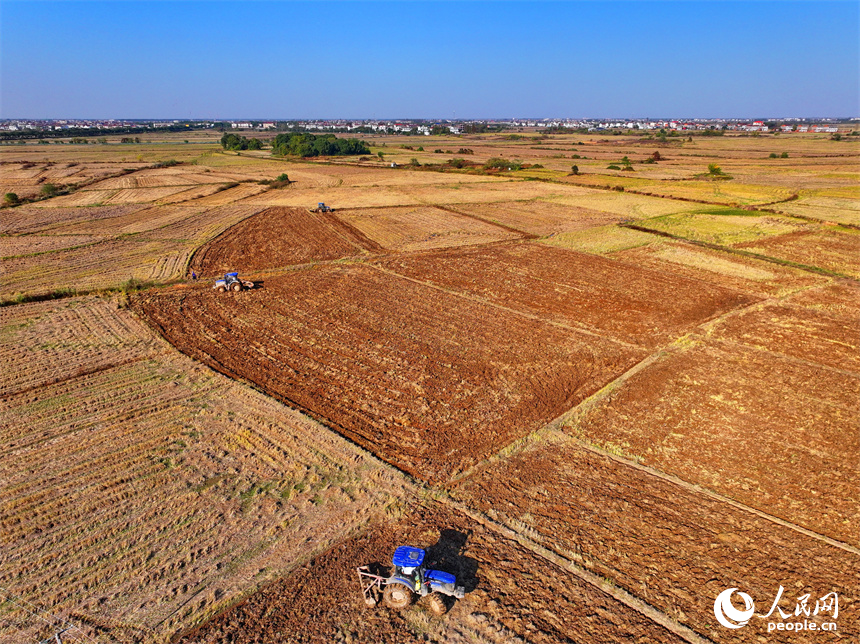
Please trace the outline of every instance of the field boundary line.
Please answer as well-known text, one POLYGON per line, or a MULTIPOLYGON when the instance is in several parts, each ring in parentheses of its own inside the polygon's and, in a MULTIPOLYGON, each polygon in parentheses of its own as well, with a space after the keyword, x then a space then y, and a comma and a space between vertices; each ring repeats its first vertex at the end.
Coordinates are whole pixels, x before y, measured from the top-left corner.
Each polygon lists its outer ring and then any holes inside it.
POLYGON ((613 453, 581 439, 565 434, 567 438, 587 450, 615 461, 679 486, 685 489, 702 494, 711 498, 728 504, 738 509, 747 511, 771 522, 793 530, 811 538, 821 541, 860 557, 860 549, 854 546, 813 531, 776 516, 772 515, 703 487, 683 480, 676 476, 626 458, 613 453))
POLYGON ((814 531, 735 500, 670 474, 613 453, 584 440, 565 430, 565 426, 571 425, 628 380, 661 359, 670 354, 687 350, 690 343, 700 339, 711 339, 700 333, 728 316, 734 316, 747 310, 759 308, 782 297, 754 302, 738 309, 734 309, 706 322, 649 355, 574 407, 568 410, 538 429, 510 443, 463 472, 449 478, 446 485, 454 486, 495 462, 509 457, 526 449, 535 439, 554 433, 558 434, 587 450, 679 486, 686 490, 704 495, 755 515, 759 517, 860 557, 860 548, 814 531))
POLYGON ((446 504, 506 538, 516 542, 536 555, 573 574, 592 586, 642 615, 691 644, 713 644, 712 640, 698 634, 690 628, 679 623, 658 609, 617 585, 585 569, 569 559, 500 523, 491 519, 485 515, 451 499, 439 499, 440 503, 446 504))
MULTIPOLYGON (((644 347, 622 340, 602 335, 586 328, 575 327, 541 317, 535 314, 510 308, 500 304, 486 300, 477 296, 450 289, 414 278, 406 276, 389 269, 384 268, 375 262, 366 262, 367 265, 383 273, 452 295, 514 314, 518 316, 540 322, 569 331, 578 332, 607 341, 611 342, 629 349, 641 351, 644 347)), ((515 240, 515 242, 528 241, 526 240, 515 240)))
POLYGON ((617 226, 633 230, 688 243, 713 250, 723 251, 740 256, 767 262, 825 276, 859 281, 857 277, 818 267, 795 262, 726 246, 691 239, 665 232, 630 223, 622 223, 617 226))
POLYGON ((498 227, 513 233, 520 235, 524 239, 529 240, 540 239, 539 235, 518 229, 511 226, 494 221, 486 219, 477 215, 466 213, 456 210, 452 206, 433 204, 427 203, 430 205, 441 210, 463 217, 470 218, 492 226, 498 227))
POLYGON ((820 363, 764 348, 751 345, 735 339, 718 337, 706 336, 707 340, 715 344, 718 344, 742 347, 755 351, 762 352, 787 361, 817 368, 832 372, 838 373, 855 378, 860 378, 860 373, 853 371, 820 363))

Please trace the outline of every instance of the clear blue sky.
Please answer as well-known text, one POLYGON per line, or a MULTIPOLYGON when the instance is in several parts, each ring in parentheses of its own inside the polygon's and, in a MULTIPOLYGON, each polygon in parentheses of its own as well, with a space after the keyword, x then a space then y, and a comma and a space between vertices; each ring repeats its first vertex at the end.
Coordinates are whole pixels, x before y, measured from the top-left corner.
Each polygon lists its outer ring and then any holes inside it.
POLYGON ((860 111, 860 2, 691 2, 370 2, 229 2, 225 1, 87 2, 1 0, 0 5, 0 118, 358 118, 659 117, 857 116, 860 111))

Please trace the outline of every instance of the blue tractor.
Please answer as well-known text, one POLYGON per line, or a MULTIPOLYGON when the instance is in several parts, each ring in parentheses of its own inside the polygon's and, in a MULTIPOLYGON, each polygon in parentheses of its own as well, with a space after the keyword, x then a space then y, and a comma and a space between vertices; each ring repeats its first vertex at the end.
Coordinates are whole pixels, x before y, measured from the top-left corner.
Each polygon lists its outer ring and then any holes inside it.
POLYGON ((213 287, 214 290, 222 293, 228 291, 228 290, 236 292, 242 291, 244 289, 254 289, 254 284, 252 281, 242 280, 238 277, 238 272, 230 272, 225 274, 223 279, 218 279, 213 287))
POLYGON ((423 549, 407 546, 401 546, 396 549, 392 559, 393 571, 389 577, 372 574, 367 566, 359 566, 358 571, 366 605, 375 606, 381 592, 383 603, 392 609, 402 609, 412 604, 416 597, 420 598, 427 597, 427 605, 434 613, 441 614, 447 610, 442 595, 462 599, 465 594, 465 586, 458 586, 454 575, 441 571, 425 569, 423 565, 426 553, 423 549))

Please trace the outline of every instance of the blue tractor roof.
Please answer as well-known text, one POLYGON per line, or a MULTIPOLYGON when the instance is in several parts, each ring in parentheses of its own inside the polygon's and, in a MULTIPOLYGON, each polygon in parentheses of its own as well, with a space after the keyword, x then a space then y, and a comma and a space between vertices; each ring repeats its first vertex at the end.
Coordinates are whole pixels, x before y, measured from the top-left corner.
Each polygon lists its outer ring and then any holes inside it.
POLYGON ((425 550, 408 546, 399 546, 396 550, 393 556, 393 565, 403 567, 418 567, 422 565, 425 557, 425 550))
POLYGON ((227 276, 231 276, 236 277, 238 276, 238 272, 231 272, 225 274, 225 278, 227 276))

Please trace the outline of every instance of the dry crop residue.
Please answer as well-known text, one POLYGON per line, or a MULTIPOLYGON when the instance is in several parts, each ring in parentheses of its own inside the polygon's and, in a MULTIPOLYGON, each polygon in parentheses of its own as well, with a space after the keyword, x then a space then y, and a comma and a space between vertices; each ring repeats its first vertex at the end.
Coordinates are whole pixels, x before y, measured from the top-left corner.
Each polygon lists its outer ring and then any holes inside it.
POLYGON ((388 250, 411 251, 480 244, 521 237, 523 235, 491 223, 453 213, 441 208, 421 205, 415 206, 339 210, 336 214, 388 250))
POLYGON ((68 618, 79 628, 64 635, 63 641, 159 643, 238 599, 267 580, 277 577, 368 521, 378 520, 385 507, 407 490, 404 478, 346 441, 272 399, 214 373, 172 350, 129 313, 101 299, 87 298, 0 308, 0 349, 5 364, 0 395, 0 533, 0 582, 4 601, 0 615, 0 642, 34 642, 54 634, 38 615, 68 618))
POLYGON ((753 298, 718 286, 649 270, 600 257, 534 243, 522 243, 444 253, 426 254, 380 260, 380 265, 399 274, 457 291, 467 293, 506 307, 624 341, 654 347, 723 312, 753 302, 753 298))
POLYGON ((369 251, 382 250, 380 246, 329 213, 313 213, 301 208, 274 207, 266 210, 238 224, 196 251, 190 267, 203 275, 218 275, 230 270, 249 271, 300 264, 312 261, 337 259, 369 251))
POLYGON ((860 231, 834 228, 816 232, 795 232, 748 243, 736 244, 735 247, 764 255, 838 272, 856 278, 860 278, 860 231))
MULTIPOLYGON (((740 586, 756 600, 757 613, 766 613, 782 584, 787 590, 779 607, 793 613, 796 598, 808 591, 816 599, 829 592, 838 592, 840 637, 857 636, 859 557, 845 551, 716 500, 589 451, 564 436, 553 434, 526 450, 483 469, 453 489, 454 497, 491 517, 619 585, 714 642, 743 644, 765 636, 769 641, 796 642, 796 633, 783 631, 767 634, 767 621, 754 618, 744 630, 723 629, 714 621, 713 606, 716 596, 727 588, 740 586)), ((815 641, 832 641, 824 634, 815 641)), ((814 621, 830 621, 821 615, 814 621)))
POLYGON ((615 223, 625 218, 613 213, 584 207, 568 205, 546 201, 534 200, 530 201, 481 204, 452 204, 452 209, 489 221, 495 221, 531 234, 548 235, 615 223))
POLYGON ((279 398, 310 412, 385 460, 429 480, 441 480, 537 428, 572 407, 636 363, 644 352, 465 299, 360 265, 344 267, 330 265, 267 279, 264 289, 218 295, 207 288, 143 293, 133 303, 177 348, 232 376, 251 380, 279 398))
POLYGON ((455 644, 552 644, 569 641, 609 642, 632 641, 644 644, 680 644, 685 641, 586 582, 456 512, 437 507, 430 509, 408 509, 408 518, 375 526, 371 532, 349 539, 309 563, 290 576, 280 580, 178 641, 182 644, 249 644, 260 641, 409 644, 427 642, 455 644), (379 606, 370 609, 363 604, 355 567, 367 564, 389 564, 393 549, 406 543, 428 549, 427 566, 454 573, 467 590, 465 598, 456 602, 444 617, 432 617, 420 602, 401 612, 379 606))

